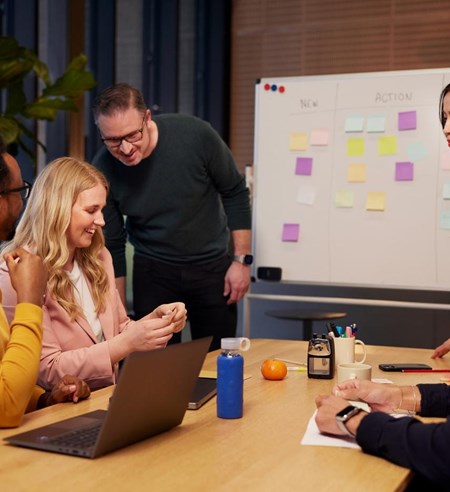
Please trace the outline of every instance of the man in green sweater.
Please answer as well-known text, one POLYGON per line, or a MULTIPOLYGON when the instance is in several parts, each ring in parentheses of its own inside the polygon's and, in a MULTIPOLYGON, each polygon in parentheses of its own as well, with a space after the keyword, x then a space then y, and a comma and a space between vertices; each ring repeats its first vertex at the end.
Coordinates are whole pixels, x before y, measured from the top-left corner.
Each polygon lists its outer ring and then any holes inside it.
POLYGON ((96 155, 93 162, 106 176, 110 184, 110 191, 105 212, 105 234, 107 245, 113 256, 117 286, 124 302, 126 270, 125 249, 127 237, 134 247, 133 278, 133 306, 136 317, 140 318, 162 303, 181 301, 186 304, 193 339, 213 335, 212 349, 220 348, 220 338, 235 336, 237 316, 236 304, 248 289, 250 280, 251 250, 251 215, 248 189, 243 176, 238 172, 230 150, 209 124, 195 117, 178 114, 166 114, 152 117, 140 91, 126 84, 116 84, 99 95, 94 111, 94 116, 105 146, 96 155), (229 255, 230 231, 234 252, 229 255))

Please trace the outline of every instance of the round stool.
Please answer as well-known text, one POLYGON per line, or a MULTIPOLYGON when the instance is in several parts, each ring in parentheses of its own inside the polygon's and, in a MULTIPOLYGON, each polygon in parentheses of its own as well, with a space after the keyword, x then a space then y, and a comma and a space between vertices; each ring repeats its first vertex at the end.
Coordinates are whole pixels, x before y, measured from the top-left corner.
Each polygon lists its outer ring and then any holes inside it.
MULTIPOLYGON (((343 312, 334 312, 318 311, 295 309, 282 309, 278 310, 270 310, 265 312, 266 315, 277 318, 282 319, 299 320, 303 322, 303 340, 310 340, 312 336, 313 330, 312 331, 314 321, 332 320, 344 318, 348 314, 343 312)), ((327 330, 323 330, 324 333, 327 330)))

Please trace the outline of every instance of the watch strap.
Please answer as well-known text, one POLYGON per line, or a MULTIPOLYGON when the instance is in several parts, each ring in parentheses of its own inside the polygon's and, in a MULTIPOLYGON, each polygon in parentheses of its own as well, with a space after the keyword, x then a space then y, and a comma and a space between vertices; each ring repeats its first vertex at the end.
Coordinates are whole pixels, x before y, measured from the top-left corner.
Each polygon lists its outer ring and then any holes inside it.
POLYGON ((245 265, 251 265, 253 262, 253 256, 249 254, 244 254, 246 255, 235 255, 232 257, 233 261, 235 261, 245 265))

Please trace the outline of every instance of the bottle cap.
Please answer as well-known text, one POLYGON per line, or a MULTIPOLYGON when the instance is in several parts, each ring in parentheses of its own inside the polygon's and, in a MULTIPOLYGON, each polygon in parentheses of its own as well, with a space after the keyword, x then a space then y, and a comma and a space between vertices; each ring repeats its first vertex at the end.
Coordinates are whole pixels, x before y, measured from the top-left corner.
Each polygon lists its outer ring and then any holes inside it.
POLYGON ((236 350, 247 351, 250 347, 250 341, 248 338, 244 337, 239 337, 237 338, 222 338, 221 341, 221 348, 227 350, 236 350))

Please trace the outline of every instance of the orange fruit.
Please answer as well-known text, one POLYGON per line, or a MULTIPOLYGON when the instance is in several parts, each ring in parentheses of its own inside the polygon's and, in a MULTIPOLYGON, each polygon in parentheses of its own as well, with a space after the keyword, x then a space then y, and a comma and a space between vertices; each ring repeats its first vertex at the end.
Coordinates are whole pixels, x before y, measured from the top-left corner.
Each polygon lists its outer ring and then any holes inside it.
POLYGON ((285 378, 287 374, 287 368, 286 364, 282 361, 274 359, 267 359, 262 363, 261 368, 261 372, 264 378, 270 380, 281 380, 285 378))

